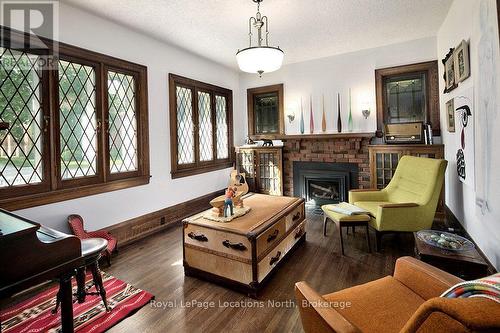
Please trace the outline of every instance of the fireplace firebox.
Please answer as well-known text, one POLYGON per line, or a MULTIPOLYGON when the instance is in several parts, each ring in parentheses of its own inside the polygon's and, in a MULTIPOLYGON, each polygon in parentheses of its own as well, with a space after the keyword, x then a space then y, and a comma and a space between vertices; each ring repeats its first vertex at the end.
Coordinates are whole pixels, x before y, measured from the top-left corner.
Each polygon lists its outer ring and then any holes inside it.
POLYGON ((307 208, 317 209, 325 204, 336 203, 348 200, 348 190, 358 187, 358 165, 353 163, 308 162, 293 161, 293 184, 295 196, 303 197, 306 201, 307 208))

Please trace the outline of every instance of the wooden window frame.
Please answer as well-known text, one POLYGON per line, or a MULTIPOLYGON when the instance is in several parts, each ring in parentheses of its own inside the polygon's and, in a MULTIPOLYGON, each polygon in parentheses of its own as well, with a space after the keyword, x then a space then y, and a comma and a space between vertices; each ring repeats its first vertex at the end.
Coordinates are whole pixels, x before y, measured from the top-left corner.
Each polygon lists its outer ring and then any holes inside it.
POLYGON ((62 180, 60 160, 59 105, 59 74, 58 70, 42 70, 41 106, 43 115, 49 117, 45 125, 47 130, 43 139, 43 173, 44 179, 42 183, 24 185, 4 188, 0 189, 0 207, 9 210, 16 210, 68 200, 147 184, 150 180, 148 124, 147 67, 92 51, 14 30, 8 27, 0 26, 4 38, 1 42, 3 47, 21 50, 37 55, 37 51, 29 50, 28 45, 42 45, 50 52, 57 50, 58 57, 63 60, 75 62, 94 67, 96 71, 96 106, 97 120, 101 122, 101 128, 98 134, 98 150, 97 173, 93 176, 62 180), (108 127, 107 120, 108 107, 107 70, 116 71, 122 73, 134 73, 136 88, 137 153, 138 164, 137 171, 114 174, 110 174, 109 165, 109 145, 107 131, 108 127))
POLYGON ((169 73, 169 105, 171 160, 171 175, 173 179, 195 175, 231 167, 234 160, 233 152, 234 148, 233 137, 233 115, 232 90, 169 73), (192 102, 194 129, 194 162, 189 164, 178 164, 178 151, 177 142, 178 138, 177 127, 177 98, 176 91, 177 85, 192 90, 192 102), (199 146, 199 136, 197 132, 197 126, 199 117, 198 112, 198 91, 210 93, 212 113, 211 120, 212 120, 213 150, 213 160, 207 161, 200 161, 199 146), (217 133, 216 122, 215 95, 223 96, 226 98, 228 137, 228 158, 222 159, 217 159, 216 131, 217 133))
POLYGON ((247 101, 248 123, 248 135, 253 139, 272 139, 279 135, 285 135, 284 108, 284 84, 276 84, 272 85, 247 89, 247 101), (277 93, 278 97, 278 109, 279 115, 278 132, 274 133, 262 134, 256 134, 255 129, 255 124, 254 97, 256 95, 264 94, 265 93, 277 93))
POLYGON ((375 70, 376 93, 377 123, 377 137, 383 137, 384 125, 386 120, 385 105, 385 96, 383 84, 385 79, 388 77, 397 76, 407 74, 412 74, 425 73, 426 77, 427 114, 426 115, 427 121, 432 125, 433 135, 440 136, 441 131, 440 126, 439 86, 438 61, 434 60, 435 61, 424 62, 400 66, 378 69, 375 70))

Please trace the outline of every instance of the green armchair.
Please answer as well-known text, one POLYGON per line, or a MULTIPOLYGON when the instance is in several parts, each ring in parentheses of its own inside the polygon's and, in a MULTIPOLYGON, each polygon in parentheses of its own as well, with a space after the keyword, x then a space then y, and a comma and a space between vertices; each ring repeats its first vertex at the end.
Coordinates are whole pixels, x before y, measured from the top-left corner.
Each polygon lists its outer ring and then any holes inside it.
POLYGON ((446 160, 407 156, 403 156, 400 160, 396 170, 389 184, 383 190, 349 190, 349 202, 370 212, 371 218, 370 225, 376 230, 377 240, 377 248, 380 249, 380 242, 382 234, 386 232, 411 232, 431 228, 442 189, 447 162, 446 160))

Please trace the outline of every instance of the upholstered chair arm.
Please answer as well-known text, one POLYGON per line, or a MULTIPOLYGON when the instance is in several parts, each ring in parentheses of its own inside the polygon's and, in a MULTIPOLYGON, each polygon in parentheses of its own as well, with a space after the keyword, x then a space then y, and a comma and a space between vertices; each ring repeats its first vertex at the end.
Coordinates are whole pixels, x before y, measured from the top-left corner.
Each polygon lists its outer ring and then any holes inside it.
POLYGON ((305 282, 297 282, 295 285, 295 292, 302 322, 305 333, 345 332, 346 333, 362 333, 356 326, 351 323, 337 311, 320 295, 305 282))
POLYGON ((477 297, 472 298, 454 299, 437 297, 429 300, 421 305, 408 321, 400 332, 405 333, 428 332, 456 333, 469 332, 500 332, 500 305, 493 300, 477 297))
POLYGON ((353 203, 361 201, 386 201, 387 199, 387 195, 385 191, 382 190, 372 189, 363 190, 365 189, 360 189, 358 190, 353 190, 349 191, 349 203, 353 203))
POLYGON ((425 300, 441 295, 445 291, 454 285, 463 281, 463 280, 455 276, 423 262, 413 257, 406 256, 400 258, 396 261, 396 265, 393 277, 402 283, 425 300))
POLYGON ((427 207, 412 203, 392 203, 390 204, 383 204, 378 206, 376 217, 376 229, 380 231, 392 231, 411 232, 419 230, 431 228, 433 220, 432 218, 426 218, 427 211, 424 209, 427 207))

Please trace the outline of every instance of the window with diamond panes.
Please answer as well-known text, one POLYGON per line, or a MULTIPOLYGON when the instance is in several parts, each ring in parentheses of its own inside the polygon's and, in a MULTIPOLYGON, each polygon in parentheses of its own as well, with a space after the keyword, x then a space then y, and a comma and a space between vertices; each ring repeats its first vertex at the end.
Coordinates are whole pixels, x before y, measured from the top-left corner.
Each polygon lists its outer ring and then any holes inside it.
POLYGON ((46 119, 42 112, 42 72, 38 64, 39 56, 6 48, 0 48, 0 122, 5 123, 6 129, 0 131, 0 189, 4 188, 41 183, 43 179, 43 145, 45 128, 44 123, 46 119))
POLYGON ((225 96, 215 95, 216 120, 216 131, 217 153, 217 159, 223 159, 228 158, 229 154, 228 137, 227 107, 226 98, 225 96))
POLYGON ((71 62, 61 60, 59 63, 59 122, 61 177, 63 180, 96 175, 97 169, 98 147, 97 149, 98 136, 96 104, 96 91, 95 72, 93 67, 71 62))
POLYGON ((0 204, 3 209, 16 210, 140 185, 149 183, 149 162, 147 102, 147 67, 66 44, 60 44, 57 60, 50 58, 56 44, 44 39, 44 48, 30 51, 31 45, 39 45, 40 40, 35 36, 22 33, 0 26, 0 129, 0 204), (16 49, 8 49, 4 45, 16 45, 16 49), (45 67, 51 60, 56 66, 45 67), (78 190, 85 185, 85 191, 78 190))
POLYGON ((232 95, 231 90, 170 74, 170 119, 173 130, 171 139, 172 149, 172 174, 174 178, 192 175, 219 169, 231 166, 230 145, 232 145, 232 113, 230 99, 232 95))
POLYGON ((200 156, 200 161, 208 161, 213 160, 213 133, 212 120, 211 101, 211 97, 209 93, 198 91, 198 115, 199 119, 198 122, 199 124, 198 129, 200 156))
POLYGON ((134 76, 110 71, 108 73, 108 96, 109 126, 109 155, 110 173, 116 173, 133 171, 137 170, 137 131, 136 108, 135 83, 134 76))
POLYGON ((176 88, 177 110, 177 158, 179 164, 190 164, 195 162, 194 151, 194 134, 193 111, 193 98, 191 89, 179 86, 176 88))

